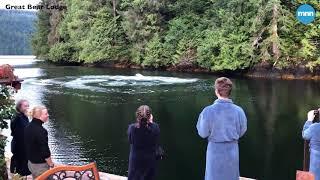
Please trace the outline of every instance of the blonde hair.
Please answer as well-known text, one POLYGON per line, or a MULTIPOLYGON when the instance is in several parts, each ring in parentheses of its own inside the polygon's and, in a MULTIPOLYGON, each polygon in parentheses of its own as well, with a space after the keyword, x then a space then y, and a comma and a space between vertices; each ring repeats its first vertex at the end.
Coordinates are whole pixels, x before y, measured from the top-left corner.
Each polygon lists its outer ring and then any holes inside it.
POLYGON ((42 115, 42 111, 45 109, 48 109, 44 106, 35 106, 30 113, 30 116, 33 118, 38 118, 42 115))

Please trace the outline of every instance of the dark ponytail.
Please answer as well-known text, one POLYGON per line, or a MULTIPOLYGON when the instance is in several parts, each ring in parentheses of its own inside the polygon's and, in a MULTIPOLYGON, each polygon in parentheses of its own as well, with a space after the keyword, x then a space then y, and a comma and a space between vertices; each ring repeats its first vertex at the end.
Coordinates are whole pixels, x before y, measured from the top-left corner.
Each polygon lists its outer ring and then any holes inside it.
POLYGON ((140 125, 140 127, 144 127, 147 126, 148 120, 147 118, 142 118, 139 123, 140 125))

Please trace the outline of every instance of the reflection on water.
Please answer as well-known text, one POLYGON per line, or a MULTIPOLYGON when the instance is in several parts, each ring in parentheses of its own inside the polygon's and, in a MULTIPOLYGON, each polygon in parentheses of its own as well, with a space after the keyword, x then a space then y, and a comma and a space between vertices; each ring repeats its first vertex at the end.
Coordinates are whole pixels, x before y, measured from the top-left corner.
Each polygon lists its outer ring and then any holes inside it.
POLYGON ((42 76, 42 72, 43 73, 41 69, 39 68, 15 68, 14 70, 14 74, 16 74, 20 76, 18 77, 24 79, 29 78, 42 76))
MULTIPOLYGON (((142 104, 151 105, 156 122, 160 123, 161 133, 161 143, 167 154, 167 159, 161 161, 158 177, 159 180, 192 179, 202 179, 204 174, 206 141, 198 137, 195 127, 197 118, 203 107, 213 102, 213 81, 216 77, 208 75, 182 74, 167 72, 154 72, 131 70, 98 69, 81 67, 59 67, 33 64, 25 67, 16 67, 16 73, 25 79, 16 99, 24 98, 30 100, 32 105, 43 104, 49 108, 50 120, 46 125, 49 132, 50 145, 54 159, 57 163, 72 164, 81 164, 96 161, 100 170, 125 176, 127 172, 129 146, 127 140, 126 132, 128 124, 134 122, 134 113, 137 107, 142 104)), ((243 107, 248 117, 248 130, 245 136, 240 142, 240 170, 242 176, 266 180, 294 179, 296 169, 302 169, 303 145, 301 135, 301 129, 308 110, 317 107, 320 99, 318 93, 319 83, 312 81, 290 81, 243 79, 233 79, 235 86, 232 96, 233 101, 243 107)))

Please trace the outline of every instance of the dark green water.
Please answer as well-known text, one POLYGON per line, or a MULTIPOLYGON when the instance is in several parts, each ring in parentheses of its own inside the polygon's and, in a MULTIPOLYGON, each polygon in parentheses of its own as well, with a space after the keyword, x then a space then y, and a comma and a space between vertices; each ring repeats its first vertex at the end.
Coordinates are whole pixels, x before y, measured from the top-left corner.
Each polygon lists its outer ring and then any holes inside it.
MULTIPOLYGON (((199 180, 204 178, 205 162, 206 140, 199 138, 195 127, 198 115, 205 106, 211 104, 215 98, 212 87, 215 76, 190 74, 130 70, 98 69, 79 67, 64 67, 29 65, 17 69, 17 74, 26 79, 22 86, 22 90, 18 93, 17 98, 28 98, 33 105, 41 103, 48 106, 51 115, 50 122, 46 125, 49 131, 50 145, 55 161, 60 163, 71 164, 82 164, 96 160, 100 171, 121 175, 127 175, 128 154, 129 148, 126 133, 128 124, 134 122, 134 112, 139 105, 146 104, 151 106, 156 122, 160 124, 161 132, 161 143, 167 154, 167 158, 159 163, 158 180, 199 180)), ((306 118, 306 114, 309 109, 316 108, 319 101, 319 83, 312 81, 294 81, 264 80, 233 78, 235 86, 232 97, 235 103, 243 107, 248 117, 248 130, 244 138, 240 142, 240 166, 241 176, 269 180, 295 179, 295 170, 302 168, 303 148, 303 142, 301 138, 301 129, 306 118)))

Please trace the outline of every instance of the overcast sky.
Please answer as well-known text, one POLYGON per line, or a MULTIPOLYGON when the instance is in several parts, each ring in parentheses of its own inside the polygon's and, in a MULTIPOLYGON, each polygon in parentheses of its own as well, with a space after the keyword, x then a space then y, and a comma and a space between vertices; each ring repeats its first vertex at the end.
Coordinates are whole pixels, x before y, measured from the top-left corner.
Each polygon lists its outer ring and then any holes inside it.
MULTIPOLYGON (((41 0, 0 0, 0 9, 6 9, 6 5, 9 4, 13 6, 18 5, 18 6, 25 5, 25 6, 29 4, 33 5, 37 5, 41 0)), ((25 10, 27 10, 26 8, 25 10)))

